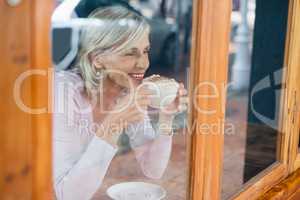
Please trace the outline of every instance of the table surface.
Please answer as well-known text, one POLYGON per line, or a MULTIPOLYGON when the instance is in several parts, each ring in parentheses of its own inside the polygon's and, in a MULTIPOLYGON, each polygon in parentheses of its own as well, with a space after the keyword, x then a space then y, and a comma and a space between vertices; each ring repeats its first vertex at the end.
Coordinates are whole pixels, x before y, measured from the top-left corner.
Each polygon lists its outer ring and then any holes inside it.
POLYGON ((140 181, 152 183, 157 184, 161 186, 167 191, 167 195, 165 199, 170 200, 181 200, 186 199, 187 175, 187 165, 188 167, 186 154, 187 156, 186 136, 179 130, 173 137, 172 154, 167 168, 163 177, 159 180, 153 180, 148 178, 144 176, 136 160, 133 152, 131 151, 125 154, 116 156, 112 161, 101 187, 94 196, 92 200, 111 200, 106 194, 106 190, 111 186, 118 183, 130 181, 140 181))

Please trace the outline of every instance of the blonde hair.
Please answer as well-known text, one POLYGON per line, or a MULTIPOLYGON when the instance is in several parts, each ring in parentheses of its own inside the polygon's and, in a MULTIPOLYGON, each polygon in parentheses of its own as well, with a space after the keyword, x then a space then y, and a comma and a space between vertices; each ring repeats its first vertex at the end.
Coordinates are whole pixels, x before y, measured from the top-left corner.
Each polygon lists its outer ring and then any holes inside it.
POLYGON ((80 47, 76 66, 79 70, 84 80, 87 93, 90 95, 93 90, 99 88, 100 81, 99 77, 99 73, 102 78, 105 77, 105 72, 99 72, 93 65, 92 57, 106 54, 121 53, 128 49, 146 33, 150 31, 150 27, 145 18, 142 16, 121 6, 111 6, 97 9, 88 16, 88 23, 83 28, 80 40, 80 47))

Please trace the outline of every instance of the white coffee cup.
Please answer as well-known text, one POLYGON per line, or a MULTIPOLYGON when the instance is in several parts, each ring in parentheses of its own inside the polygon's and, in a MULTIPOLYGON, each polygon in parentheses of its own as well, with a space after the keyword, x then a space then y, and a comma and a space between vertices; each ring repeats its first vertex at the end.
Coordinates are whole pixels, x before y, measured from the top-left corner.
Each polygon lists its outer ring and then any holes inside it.
POLYGON ((179 87, 179 83, 174 79, 173 79, 158 75, 153 75, 149 77, 148 77, 143 80, 143 84, 147 85, 148 88, 154 92, 154 94, 151 98, 151 102, 150 105, 151 107, 160 109, 171 103, 171 102, 175 100, 179 87))
POLYGON ((166 191, 160 186, 155 184, 142 182, 126 182, 122 183, 116 184, 107 189, 106 193, 111 199, 116 200, 162 200, 166 195, 166 191))

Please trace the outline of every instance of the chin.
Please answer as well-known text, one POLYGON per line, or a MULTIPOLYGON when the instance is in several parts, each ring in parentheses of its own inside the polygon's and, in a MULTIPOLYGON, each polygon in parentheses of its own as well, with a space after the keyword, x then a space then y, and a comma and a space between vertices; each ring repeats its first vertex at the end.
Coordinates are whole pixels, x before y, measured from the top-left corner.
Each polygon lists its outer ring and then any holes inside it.
POLYGON ((123 83, 122 86, 127 88, 130 89, 130 87, 135 87, 139 86, 142 82, 142 80, 129 79, 131 80, 128 81, 125 82, 127 83, 123 83), (130 81, 130 83, 128 82, 130 81))

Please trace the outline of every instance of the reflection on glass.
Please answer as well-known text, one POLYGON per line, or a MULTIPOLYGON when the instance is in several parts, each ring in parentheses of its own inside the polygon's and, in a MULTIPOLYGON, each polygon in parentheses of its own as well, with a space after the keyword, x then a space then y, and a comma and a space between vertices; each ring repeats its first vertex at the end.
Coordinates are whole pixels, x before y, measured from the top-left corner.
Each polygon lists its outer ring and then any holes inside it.
POLYGON ((280 97, 282 93, 282 86, 284 79, 282 76, 284 55, 285 37, 287 23, 288 1, 273 0, 269 1, 241 0, 233 0, 233 4, 231 32, 231 43, 230 43, 228 92, 226 110, 226 125, 230 127, 234 127, 234 132, 225 132, 224 160, 223 177, 222 199, 227 199, 241 190, 244 184, 259 173, 277 161, 276 155, 279 150, 277 143, 280 136, 278 133, 280 110, 280 97))
POLYGON ((186 153, 187 143, 186 137, 187 79, 187 73, 189 65, 191 18, 192 5, 190 1, 162 1, 158 0, 144 1, 127 1, 75 0, 73 1, 59 1, 52 17, 52 24, 53 62, 55 69, 54 78, 53 150, 54 164, 53 169, 55 194, 57 199, 128 199, 159 199, 161 196, 171 200, 186 199, 187 173, 186 153))

